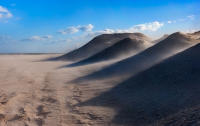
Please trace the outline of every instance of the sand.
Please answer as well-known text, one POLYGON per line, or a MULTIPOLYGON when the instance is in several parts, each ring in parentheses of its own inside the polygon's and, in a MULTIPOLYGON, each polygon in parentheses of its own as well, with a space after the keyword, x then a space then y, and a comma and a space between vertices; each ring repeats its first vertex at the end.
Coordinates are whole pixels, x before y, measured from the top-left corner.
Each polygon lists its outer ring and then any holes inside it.
MULTIPOLYGON (((193 45, 193 41, 189 38, 185 39, 184 35, 174 34, 173 39, 165 42, 149 48, 144 52, 127 59, 117 59, 83 66, 73 67, 65 67, 73 62, 59 61, 45 61, 45 59, 49 59, 61 56, 56 54, 45 54, 35 55, 31 54, 11 55, 0 55, 0 126, 129 126, 140 125, 144 126, 157 123, 158 126, 163 125, 168 125, 175 126, 184 124, 186 119, 189 126, 194 120, 196 125, 198 125, 200 115, 198 114, 200 110, 198 99, 199 99, 199 88, 198 86, 199 80, 192 78, 198 76, 192 76, 188 79, 185 73, 192 73, 196 75, 194 69, 198 69, 197 74, 199 71, 199 66, 193 63, 199 64, 198 53, 194 53, 194 55, 185 57, 185 53, 181 54, 184 58, 179 58, 175 55, 183 50, 193 45), (187 93, 189 88, 183 88, 180 83, 179 88, 173 88, 173 92, 185 91, 185 96, 190 99, 188 101, 178 97, 182 106, 175 106, 178 104, 170 104, 177 102, 170 102, 165 107, 165 97, 171 93, 166 90, 169 83, 165 81, 166 77, 169 77, 169 82, 176 82, 180 74, 185 83, 192 81, 197 80, 197 83, 192 83, 189 95, 187 93), (107 77, 99 79, 94 79, 90 78, 84 79, 79 79, 91 75, 92 75, 117 63, 128 67, 139 68, 141 62, 136 62, 141 56, 145 58, 144 62, 152 64, 148 68, 140 69, 138 74, 131 70, 131 78, 127 80, 127 77, 123 77, 122 73, 127 71, 124 67, 115 67, 114 72, 118 72, 120 76, 110 76, 113 71, 108 71, 102 75, 107 77), (174 109, 181 108, 181 110, 172 114, 165 114, 161 116, 156 113, 163 112, 161 111, 168 112, 170 105, 175 105, 174 109), (170 74, 164 69, 171 68, 173 75, 180 71, 175 77, 170 74), (192 107, 190 107, 186 104, 181 103, 185 101, 191 102, 192 107), (171 57, 175 62, 171 62, 171 60, 167 60, 167 65, 164 61, 171 57), (154 107, 158 106, 159 109, 148 108, 151 104, 154 107), (165 57, 158 52, 162 49, 163 54, 167 53, 165 57), (160 84, 157 89, 154 84, 155 82, 160 84), (158 57, 163 57, 158 62, 156 62, 158 57), (175 51, 176 53, 172 52, 168 56, 168 51, 175 51), (159 76, 162 81, 155 79, 159 76), (153 61, 149 63, 149 60, 153 57, 153 61), (160 96, 161 93, 163 97, 153 97, 156 96, 160 96), (145 76, 147 83, 143 80, 145 76), (164 80, 162 74, 166 73, 164 77, 164 80), (153 89, 149 93, 148 89, 153 89), (179 43, 181 46, 181 51, 179 47, 179 43), (185 61, 189 59, 190 63, 185 61), (182 67, 187 68, 189 69, 182 69, 182 67), (178 39, 180 42, 174 41, 178 39), (178 67, 174 67, 175 63, 178 67), (138 88, 134 88, 135 84, 138 88), (187 43, 192 41, 192 44, 187 43), (191 92, 196 91, 195 94, 191 92), (158 89, 162 89, 157 92, 158 89)), ((175 98, 171 94, 170 98, 175 98)))
POLYGON ((114 34, 104 34, 97 36, 87 43, 79 48, 72 51, 68 53, 61 56, 56 57, 49 60, 60 60, 75 61, 79 61, 89 57, 111 46, 121 40, 127 38, 138 39, 147 41, 151 41, 151 39, 143 34, 139 33, 116 33, 114 34))
POLYGON ((125 38, 125 39, 119 41, 113 45, 90 57, 82 60, 78 62, 69 65, 72 66, 78 66, 90 64, 103 61, 106 61, 119 58, 122 57, 126 58, 134 55, 138 53, 151 46, 152 45, 151 42, 148 42, 144 40, 134 39, 129 38, 125 38))
MULTIPOLYGON (((93 68, 98 69, 98 66, 90 65, 92 66, 84 66, 84 69, 80 67, 76 68, 65 68, 63 69, 59 67, 67 64, 67 62, 61 62, 63 61, 55 62, 45 62, 40 60, 50 57, 56 56, 54 55, 0 55, 0 126, 60 126, 99 125, 103 125, 108 124, 111 119, 114 112, 111 108, 101 107, 82 107, 81 109, 75 105, 82 101, 80 99, 81 91, 79 90, 82 86, 73 83, 69 83, 70 81, 91 71, 91 73, 93 68)), ((87 100, 94 97, 98 95, 97 92, 105 91, 107 87, 88 87, 87 89, 93 90, 93 92, 88 92, 83 99, 87 100)))
MULTIPOLYGON (((176 115, 170 119, 175 121, 169 125, 172 126, 189 126, 191 123, 195 126, 199 125, 199 113, 200 101, 199 103, 200 95, 200 84, 199 86, 200 78, 200 66, 198 65, 200 62, 200 58, 198 57, 200 52, 200 44, 198 44, 161 62, 146 70, 138 74, 133 76, 127 80, 119 84, 110 90, 101 94, 97 97, 89 100, 89 101, 79 104, 83 106, 89 105, 100 106, 106 106, 115 108, 120 110, 113 120, 113 122, 117 123, 122 125, 145 126, 149 124, 154 123, 161 119, 165 118, 172 115, 176 115), (179 113, 180 111, 184 111, 186 109, 187 114, 179 113)), ((168 124, 166 122, 164 126, 168 124)), ((104 86, 104 84, 101 85, 104 86)))

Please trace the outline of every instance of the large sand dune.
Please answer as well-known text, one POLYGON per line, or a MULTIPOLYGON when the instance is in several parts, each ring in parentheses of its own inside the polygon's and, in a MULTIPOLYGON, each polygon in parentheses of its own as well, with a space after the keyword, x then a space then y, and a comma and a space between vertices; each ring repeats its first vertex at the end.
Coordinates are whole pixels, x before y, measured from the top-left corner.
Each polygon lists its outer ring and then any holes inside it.
POLYGON ((86 59, 80 61, 76 63, 74 63, 68 66, 76 66, 89 64, 98 62, 102 61, 109 60, 124 56, 125 57, 133 55, 143 50, 151 45, 151 43, 146 41, 147 40, 137 39, 126 38, 122 40, 121 40, 113 45, 94 55, 86 59))
POLYGON ((187 48, 199 42, 199 41, 188 36, 184 34, 178 32, 171 35, 162 41, 150 47, 138 54, 128 58, 120 61, 104 68, 100 70, 88 75, 75 80, 75 81, 79 81, 91 79, 97 79, 114 77, 115 76, 120 77, 132 75, 136 74, 141 71, 146 69, 157 63, 158 63, 167 58, 177 53, 182 51, 187 48))
POLYGON ((165 118, 172 116, 179 117, 177 121, 175 120, 169 125, 174 125, 178 126, 185 125, 190 125, 191 118, 189 117, 194 113, 198 115, 193 115, 193 125, 198 125, 199 117, 198 113, 195 113, 195 111, 199 111, 200 101, 199 102, 200 96, 200 77, 200 60, 199 56, 200 52, 200 44, 195 46, 167 59, 156 65, 142 72, 119 84, 113 88, 92 99, 79 104, 82 106, 92 105, 97 106, 106 106, 117 109, 118 113, 113 120, 113 122, 118 124, 125 125, 145 126, 153 123, 158 125, 163 125, 169 123, 170 119, 165 120, 165 118), (187 112, 188 116, 187 116, 180 111, 187 112), (176 123, 178 122, 179 120, 179 124, 176 123))
POLYGON ((116 34, 106 34, 100 35, 96 37, 86 44, 81 47, 66 54, 65 55, 54 58, 51 60, 63 60, 74 61, 78 61, 89 57, 111 46, 117 42, 125 38, 129 38, 128 37, 135 39, 140 39, 148 41, 150 41, 150 39, 146 36, 140 33, 120 33, 116 34))

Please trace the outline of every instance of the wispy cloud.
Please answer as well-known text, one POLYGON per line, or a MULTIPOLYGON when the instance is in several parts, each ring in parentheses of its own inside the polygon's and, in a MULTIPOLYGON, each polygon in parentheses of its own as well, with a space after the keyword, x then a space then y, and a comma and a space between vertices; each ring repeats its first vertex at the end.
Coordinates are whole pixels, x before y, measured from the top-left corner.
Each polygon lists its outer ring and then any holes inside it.
POLYGON ((173 24, 174 23, 188 21, 195 20, 195 15, 191 14, 192 15, 185 16, 185 17, 174 20, 169 20, 165 23, 169 24, 173 24))
POLYGON ((87 42, 88 41, 92 39, 90 38, 92 38, 99 35, 104 34, 122 33, 129 33, 140 32, 144 32, 148 31, 155 32, 160 29, 160 28, 164 26, 164 23, 157 21, 153 21, 155 22, 151 22, 142 24, 135 25, 126 29, 113 29, 107 28, 103 30, 93 31, 91 31, 79 36, 75 36, 71 38, 69 42, 77 42, 79 41, 81 43, 87 42))
POLYGON ((161 27, 165 24, 157 21, 154 21, 154 22, 142 24, 137 25, 131 28, 132 30, 141 31, 156 31, 161 28, 161 27))
POLYGON ((169 24, 171 24, 173 22, 170 20, 166 22, 169 24))
POLYGON ((63 30, 58 31, 58 33, 65 34, 71 34, 79 32, 79 31, 86 32, 93 31, 91 30, 95 27, 91 24, 89 24, 87 25, 82 26, 80 25, 76 26, 72 26, 67 28, 63 30))
POLYGON ((164 26, 164 23, 157 21, 153 21, 155 22, 151 22, 142 24, 135 25, 129 28, 125 29, 106 29, 98 31, 91 32, 90 31, 89 36, 95 36, 101 34, 105 34, 120 33, 130 33, 139 32, 150 31, 154 32, 158 30, 159 29, 164 26))
POLYGON ((10 18, 13 17, 12 13, 6 8, 0 5, 0 19, 10 18))
POLYGON ((39 36, 35 35, 37 36, 31 36, 30 38, 22 39, 22 41, 40 41, 49 40, 54 37, 50 35, 39 36))
POLYGON ((188 15, 187 18, 191 19, 189 20, 194 20, 195 19, 195 15, 188 15))

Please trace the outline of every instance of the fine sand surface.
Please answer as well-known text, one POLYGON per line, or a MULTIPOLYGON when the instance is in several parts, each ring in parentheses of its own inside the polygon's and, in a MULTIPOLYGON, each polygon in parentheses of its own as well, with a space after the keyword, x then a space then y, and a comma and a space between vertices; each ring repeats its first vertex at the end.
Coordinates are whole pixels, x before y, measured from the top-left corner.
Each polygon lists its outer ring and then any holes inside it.
MULTIPOLYGON (((0 126, 59 126, 100 125, 109 125, 109 122, 114 115, 114 111, 110 108, 102 107, 82 107, 81 109, 75 105, 82 101, 80 101, 81 90, 80 92, 81 85, 77 85, 73 83, 70 83, 70 81, 89 72, 93 69, 98 69, 99 66, 90 65, 90 67, 84 65, 84 69, 80 67, 76 68, 65 68, 63 69, 59 67, 68 64, 62 61, 56 62, 45 62, 40 60, 51 57, 55 57, 55 55, 50 55, 0 55, 0 126)), ((98 92, 104 91, 110 86, 98 87, 93 87, 86 88, 94 91, 84 96, 88 96, 84 100, 88 100, 98 95, 98 92)))

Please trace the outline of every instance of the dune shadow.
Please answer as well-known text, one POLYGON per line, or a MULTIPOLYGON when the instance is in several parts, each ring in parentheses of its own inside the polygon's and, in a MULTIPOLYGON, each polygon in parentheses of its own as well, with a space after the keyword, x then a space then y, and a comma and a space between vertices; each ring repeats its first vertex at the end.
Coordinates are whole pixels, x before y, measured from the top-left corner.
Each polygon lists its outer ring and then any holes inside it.
POLYGON ((119 112, 113 119, 113 123, 127 125, 132 125, 143 126, 151 124, 162 119, 180 111, 186 109, 194 107, 200 105, 200 77, 200 60, 199 56, 200 52, 200 44, 199 44, 187 50, 169 58, 154 66, 142 72, 119 84, 110 90, 101 94, 94 98, 76 105, 81 106, 104 106, 114 108, 119 112))

